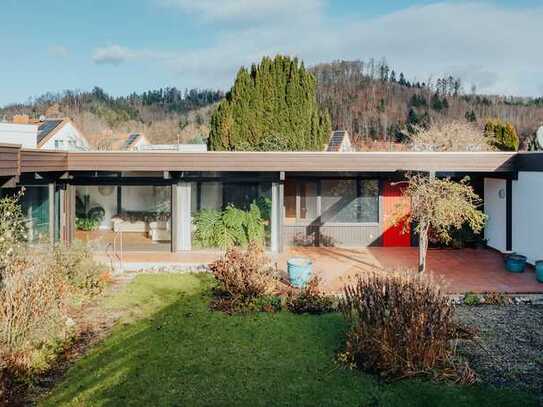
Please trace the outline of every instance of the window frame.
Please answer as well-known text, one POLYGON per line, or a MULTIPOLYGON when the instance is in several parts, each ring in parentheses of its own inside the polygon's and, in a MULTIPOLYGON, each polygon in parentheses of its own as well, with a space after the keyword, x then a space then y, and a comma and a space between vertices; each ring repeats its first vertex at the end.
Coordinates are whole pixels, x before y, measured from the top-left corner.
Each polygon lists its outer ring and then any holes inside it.
POLYGON ((296 182, 296 217, 294 223, 285 223, 285 226, 306 226, 310 225, 321 226, 328 226, 332 227, 336 226, 347 227, 374 226, 380 225, 381 209, 380 203, 381 189, 381 183, 379 178, 361 177, 329 177, 318 179, 307 177, 295 177, 290 182, 296 182), (355 180, 356 190, 356 198, 361 198, 361 185, 363 181, 372 181, 377 183, 377 220, 373 222, 322 222, 322 180, 355 180), (312 220, 308 220, 300 218, 301 212, 301 183, 316 183, 317 195, 317 202, 316 206, 317 210, 317 216, 312 220))

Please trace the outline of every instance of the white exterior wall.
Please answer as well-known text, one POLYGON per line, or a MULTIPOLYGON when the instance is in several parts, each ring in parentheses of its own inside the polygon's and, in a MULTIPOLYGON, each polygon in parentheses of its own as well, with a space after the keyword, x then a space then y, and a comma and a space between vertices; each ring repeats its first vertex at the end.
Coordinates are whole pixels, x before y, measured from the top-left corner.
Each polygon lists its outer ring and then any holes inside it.
POLYGON ((519 172, 517 181, 513 181, 512 190, 512 250, 528 257, 528 261, 533 264, 537 260, 543 259, 543 172, 519 172))
POLYGON ((34 125, 22 124, 4 123, 0 123, 0 143, 19 144, 24 148, 37 148, 37 136, 38 126, 34 125))
POLYGON ((484 211, 488 218, 485 225, 484 236, 487 241, 488 246, 493 248, 502 252, 506 251, 506 212, 507 208, 506 193, 506 180, 490 178, 484 178, 484 211))
POLYGON ((80 133, 72 124, 68 122, 61 127, 41 148, 44 149, 67 150, 71 151, 84 150, 89 150, 89 146, 87 141, 80 133))

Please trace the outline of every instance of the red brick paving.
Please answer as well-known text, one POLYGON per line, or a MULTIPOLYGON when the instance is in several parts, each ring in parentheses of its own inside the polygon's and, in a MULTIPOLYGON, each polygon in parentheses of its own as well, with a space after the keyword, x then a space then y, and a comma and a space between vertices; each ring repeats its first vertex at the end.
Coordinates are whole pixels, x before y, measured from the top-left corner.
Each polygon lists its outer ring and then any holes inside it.
MULTIPOLYGON (((479 249, 446 250, 430 249, 428 253, 428 261, 427 268, 429 273, 444 286, 448 293, 464 293, 469 291, 478 293, 489 292, 518 293, 543 293, 543 284, 537 282, 532 268, 528 266, 524 273, 518 274, 507 272, 504 266, 502 255, 492 250, 479 249)), ((385 268, 409 267, 416 271, 418 260, 418 248, 396 248, 372 247, 363 249, 311 248, 301 248, 291 249, 289 255, 303 255, 309 257, 313 260, 314 273, 321 277, 323 288, 330 292, 339 292, 345 284, 358 274, 385 268)))
MULTIPOLYGON (((436 280, 441 282, 449 293, 481 292, 527 293, 543 293, 543 284, 537 282, 532 268, 528 266, 525 272, 520 274, 510 273, 505 270, 502 255, 492 250, 479 249, 446 250, 430 249, 428 253, 428 271, 436 280)), ((298 255, 306 256, 312 259, 314 273, 320 277, 322 288, 331 293, 340 292, 345 283, 353 279, 358 274, 385 268, 407 267, 416 269, 418 249, 409 247, 388 248, 380 247, 359 249, 327 248, 292 248, 273 259, 280 270, 285 270, 288 258, 298 255)), ((124 263, 152 263, 207 264, 222 255, 220 251, 194 251, 185 253, 153 252, 124 252, 124 263)))

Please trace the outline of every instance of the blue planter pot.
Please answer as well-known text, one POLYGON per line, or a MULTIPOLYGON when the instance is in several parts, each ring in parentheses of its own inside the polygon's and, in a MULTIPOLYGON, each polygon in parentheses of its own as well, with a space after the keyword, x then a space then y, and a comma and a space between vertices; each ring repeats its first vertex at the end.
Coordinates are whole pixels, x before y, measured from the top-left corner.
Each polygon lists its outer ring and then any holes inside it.
POLYGON ((517 273, 521 273, 524 272, 526 264, 527 259, 526 256, 516 254, 512 254, 507 257, 505 264, 506 268, 509 272, 517 273))
POLYGON ((312 263, 310 259, 303 257, 295 257, 288 260, 287 264, 289 279, 290 284, 295 287, 300 288, 304 287, 308 283, 311 278, 312 274, 312 263))
POLYGON ((538 282, 543 283, 543 260, 538 260, 537 262, 536 260, 535 266, 536 278, 538 282))

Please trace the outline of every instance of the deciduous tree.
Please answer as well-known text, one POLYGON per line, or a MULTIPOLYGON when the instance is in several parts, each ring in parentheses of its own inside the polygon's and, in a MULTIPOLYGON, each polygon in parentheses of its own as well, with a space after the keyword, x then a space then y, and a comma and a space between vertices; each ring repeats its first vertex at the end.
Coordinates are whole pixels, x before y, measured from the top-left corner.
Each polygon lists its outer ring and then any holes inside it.
POLYGON ((418 151, 493 151, 495 148, 488 137, 486 137, 480 129, 471 123, 456 121, 447 121, 443 122, 437 122, 432 125, 428 129, 420 128, 412 134, 409 141, 411 150, 418 151))
POLYGON ((482 202, 481 198, 477 195, 469 184, 469 177, 458 182, 448 179, 441 179, 424 175, 412 175, 408 177, 405 193, 411 202, 411 211, 407 218, 398 219, 397 223, 402 222, 406 225, 414 224, 414 231, 419 235, 419 271, 423 273, 426 269, 426 262, 429 232, 431 231, 434 236, 444 243, 448 243, 452 238, 452 232, 461 228, 466 224, 476 233, 480 232, 484 225, 486 216, 479 208, 482 202))

